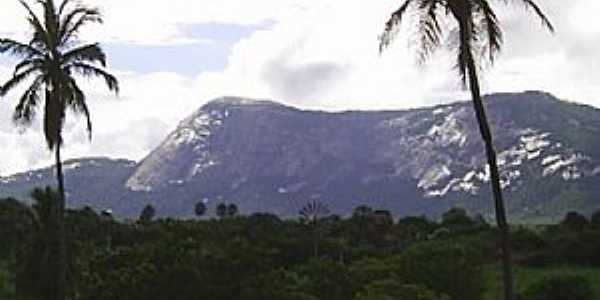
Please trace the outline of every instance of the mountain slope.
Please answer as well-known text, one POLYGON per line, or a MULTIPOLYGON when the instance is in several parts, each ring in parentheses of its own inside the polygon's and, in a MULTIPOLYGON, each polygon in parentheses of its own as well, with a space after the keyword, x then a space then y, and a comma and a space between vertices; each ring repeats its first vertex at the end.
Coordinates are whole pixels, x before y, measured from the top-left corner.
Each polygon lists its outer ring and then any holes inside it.
MULTIPOLYGON (((128 172, 128 176, 122 179, 117 198, 128 201, 153 203, 161 214, 192 217, 194 202, 206 201, 210 208, 221 202, 236 202, 243 212, 269 211, 285 215, 296 215, 300 207, 312 199, 327 202, 334 213, 346 214, 359 204, 366 204, 404 214, 426 213, 435 215, 453 205, 461 205, 478 212, 490 213, 489 176, 485 166, 485 158, 473 112, 469 102, 412 110, 332 113, 300 110, 273 102, 234 98, 221 98, 207 104, 181 122, 162 144, 128 172)), ((486 103, 494 132, 508 208, 513 215, 528 216, 559 214, 571 209, 590 211, 600 207, 594 197, 600 192, 600 145, 597 141, 600 131, 600 111, 590 107, 563 102, 541 91, 515 94, 497 94, 486 97, 486 103)))
MULTIPOLYGON (((321 199, 340 212, 347 212, 354 206, 365 202, 386 207, 398 212, 438 211, 457 202, 478 210, 489 211, 488 181, 483 150, 470 102, 406 111, 329 113, 299 110, 271 102, 224 98, 209 103, 187 119, 152 153, 140 163, 126 184, 131 190, 185 196, 194 194, 197 199, 222 199, 239 203, 247 211, 266 209, 285 214, 294 214, 299 206, 310 199, 321 199)), ((600 146, 594 141, 600 130, 600 113, 596 109, 560 101, 548 94, 537 92, 519 94, 500 94, 487 97, 487 102, 503 172, 503 184, 509 196, 509 208, 514 211, 544 211, 544 205, 553 201, 564 208, 591 205, 595 203, 574 204, 562 199, 546 199, 565 191, 592 192, 599 172, 600 146)))
MULTIPOLYGON (((131 174, 137 163, 128 160, 101 158, 91 158, 68 160, 63 163, 63 167, 66 184, 65 188, 69 207, 76 207, 89 206, 97 210, 112 209, 118 212, 119 216, 133 216, 137 214, 143 205, 136 201, 136 195, 124 188, 123 183, 131 174)), ((13 197, 19 199, 29 200, 29 195, 35 187, 56 186, 55 172, 53 168, 45 168, 39 170, 35 170, 0 178, 0 197, 13 197)))

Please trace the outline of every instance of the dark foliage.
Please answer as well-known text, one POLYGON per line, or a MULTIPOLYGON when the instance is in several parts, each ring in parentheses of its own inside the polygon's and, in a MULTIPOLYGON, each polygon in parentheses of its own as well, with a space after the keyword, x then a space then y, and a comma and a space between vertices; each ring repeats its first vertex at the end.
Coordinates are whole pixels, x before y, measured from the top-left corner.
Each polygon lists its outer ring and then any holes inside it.
MULTIPOLYGON (((448 211, 443 222, 434 222, 422 217, 408 217, 394 221, 383 211, 362 207, 350 218, 331 216, 319 219, 319 255, 315 258, 313 228, 298 220, 283 220, 272 214, 262 213, 231 218, 200 220, 157 219, 143 223, 117 222, 109 215, 98 213, 89 208, 67 211, 70 290, 81 299, 240 299, 244 300, 273 299, 307 300, 324 299, 394 299, 398 297, 421 299, 481 299, 486 283, 483 270, 497 255, 495 229, 481 224, 455 210, 448 211), (458 229, 449 220, 462 220, 458 229)), ((19 245, 11 238, 9 248, 24 250, 15 270, 22 295, 41 300, 49 278, 47 254, 52 242, 47 233, 52 227, 51 218, 46 217, 48 199, 52 199, 52 190, 38 190, 39 199, 33 207, 26 207, 13 200, 0 201, 0 221, 19 229, 23 236, 19 245)), ((590 228, 577 232, 559 225, 536 231, 523 228, 515 229, 514 250, 518 261, 542 267, 557 264, 600 265, 597 254, 600 250, 600 232, 590 228)))
POLYGON ((592 287, 587 278, 573 275, 565 275, 563 276, 555 276, 543 279, 533 285, 521 294, 518 300, 563 300, 567 299, 588 300, 594 299, 592 287))

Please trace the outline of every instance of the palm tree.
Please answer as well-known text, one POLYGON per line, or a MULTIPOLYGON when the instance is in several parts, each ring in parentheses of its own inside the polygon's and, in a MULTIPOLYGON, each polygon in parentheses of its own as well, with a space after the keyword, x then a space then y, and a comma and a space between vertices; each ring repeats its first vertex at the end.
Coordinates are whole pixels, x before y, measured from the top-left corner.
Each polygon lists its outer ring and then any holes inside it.
MULTIPOLYGON (((510 241, 509 227, 507 222, 495 150, 491 132, 480 92, 477 63, 482 61, 493 63, 497 54, 501 50, 503 39, 503 33, 497 16, 490 4, 491 0, 404 0, 403 4, 393 13, 387 22, 383 33, 380 37, 380 52, 390 45, 401 22, 411 8, 415 13, 419 39, 419 60, 424 61, 438 48, 443 44, 443 38, 446 31, 450 32, 449 38, 449 44, 458 46, 457 52, 456 68, 465 87, 469 86, 476 116, 479 126, 480 133, 485 145, 485 150, 491 175, 491 183, 495 206, 497 224, 501 234, 502 246, 503 274, 505 299, 513 299, 510 241)), ((553 33, 554 29, 549 20, 533 0, 518 0, 528 9, 532 10, 541 20, 543 26, 553 33)), ((497 0, 503 4, 511 4, 509 0, 497 0)))
POLYGON ((216 214, 219 219, 224 219, 228 214, 228 208, 226 204, 224 203, 220 203, 216 208, 216 214))
POLYGON ((87 77, 99 77, 103 79, 110 90, 118 93, 118 80, 106 71, 106 56, 98 43, 84 44, 78 38, 78 32, 88 23, 102 23, 102 17, 97 9, 84 6, 73 0, 62 0, 58 6, 51 0, 36 0, 41 9, 39 17, 25 0, 18 0, 26 10, 28 22, 31 28, 31 40, 24 42, 2 38, 0 42, 0 53, 7 53, 22 59, 15 67, 13 75, 0 89, 0 96, 4 96, 21 84, 29 81, 29 84, 19 99, 13 117, 16 124, 24 126, 30 125, 42 100, 44 104, 43 127, 48 149, 54 151, 59 194, 60 199, 56 214, 58 221, 57 235, 59 240, 57 280, 57 292, 52 299, 64 299, 66 286, 66 250, 64 220, 65 196, 63 175, 61 161, 62 131, 65 120, 67 107, 85 115, 89 137, 91 139, 92 125, 85 95, 76 80, 76 76, 87 77))
POLYGON ((300 221, 308 226, 312 231, 313 253, 316 259, 319 257, 319 244, 320 234, 319 229, 320 221, 330 213, 330 211, 326 203, 318 201, 312 201, 303 206, 299 212, 300 221))
POLYGON ((195 214, 198 218, 202 217, 206 212, 207 209, 206 204, 202 201, 200 202, 199 202, 194 206, 194 210, 195 214))
POLYGON ((227 206, 226 213, 227 211, 227 216, 231 218, 235 217, 238 214, 239 210, 237 205, 235 204, 230 204, 227 206))
POLYGON ((155 209, 152 205, 148 204, 142 210, 138 219, 138 222, 145 225, 149 224, 154 218, 156 214, 156 210, 155 209))

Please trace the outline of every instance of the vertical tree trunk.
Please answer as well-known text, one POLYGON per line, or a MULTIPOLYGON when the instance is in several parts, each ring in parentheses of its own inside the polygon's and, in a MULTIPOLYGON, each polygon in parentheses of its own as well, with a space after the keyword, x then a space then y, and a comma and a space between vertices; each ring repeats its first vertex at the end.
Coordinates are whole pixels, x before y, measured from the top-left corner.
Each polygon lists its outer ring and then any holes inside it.
POLYGON ((58 184, 59 202, 56 206, 57 244, 57 265, 56 284, 57 282, 56 291, 56 300, 66 300, 66 287, 67 283, 66 276, 67 263, 66 254, 66 235, 64 213, 65 215, 65 197, 64 182, 60 150, 61 150, 60 138, 55 146, 55 154, 56 172, 58 184))
POLYGON ((319 259, 319 231, 318 225, 316 219, 313 224, 313 253, 315 258, 318 259, 319 259))
POLYGON ((494 148, 492 135, 481 97, 476 66, 469 49, 467 64, 469 84, 473 104, 482 138, 485 144, 485 148, 488 164, 490 170, 492 190, 495 206, 495 213, 497 225, 500 232, 501 238, 502 257, 504 292, 504 300, 513 300, 514 296, 512 270, 511 247, 509 226, 507 221, 497 161, 496 152, 494 148))

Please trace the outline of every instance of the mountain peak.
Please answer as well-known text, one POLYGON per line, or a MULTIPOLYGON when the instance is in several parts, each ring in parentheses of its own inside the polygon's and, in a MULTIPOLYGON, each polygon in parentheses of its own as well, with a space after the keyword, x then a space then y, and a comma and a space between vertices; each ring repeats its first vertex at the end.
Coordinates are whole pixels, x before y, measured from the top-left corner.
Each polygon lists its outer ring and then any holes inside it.
POLYGON ((274 106, 281 107, 285 106, 279 103, 270 100, 264 99, 257 99, 240 97, 230 96, 224 96, 210 101, 203 106, 203 108, 209 107, 222 106, 228 106, 226 107, 235 106, 255 106, 253 107, 260 106, 262 107, 267 106, 274 106))

